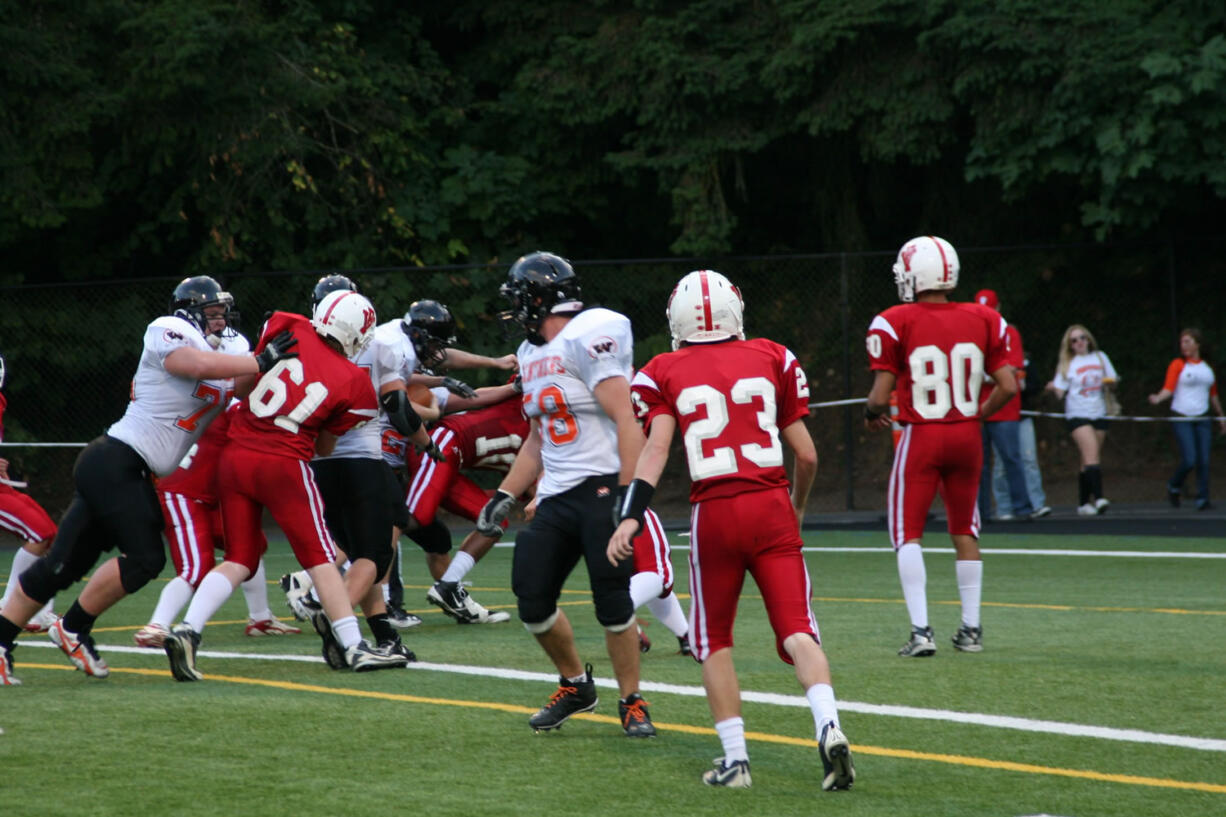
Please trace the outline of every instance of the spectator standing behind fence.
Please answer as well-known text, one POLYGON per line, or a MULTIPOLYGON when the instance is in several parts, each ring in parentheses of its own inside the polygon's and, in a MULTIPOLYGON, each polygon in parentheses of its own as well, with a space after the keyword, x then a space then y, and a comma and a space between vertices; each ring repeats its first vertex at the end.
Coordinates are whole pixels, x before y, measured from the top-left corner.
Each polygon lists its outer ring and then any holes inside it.
MULTIPOLYGON (((1009 486, 1009 500, 997 503, 997 519, 1010 520, 1020 517, 1027 519, 1033 517, 1035 509, 1028 495, 1019 452, 1018 421, 1020 417, 1020 395, 1015 395, 999 411, 984 420, 982 432, 983 464, 981 471, 978 504, 981 518, 985 520, 991 517, 992 494, 991 489, 993 462, 1002 463, 1006 473, 1009 486)), ((1024 358, 1020 333, 1013 325, 1007 325, 1006 330, 1007 362, 1016 376, 1022 369, 1024 358)), ((984 289, 975 294, 974 302, 999 312, 999 298, 993 290, 984 289)), ((979 403, 985 402, 995 385, 991 375, 985 372, 979 403)))
MULTIPOLYGON (((1201 511, 1211 508, 1209 497, 1209 460, 1212 421, 1208 412, 1211 403, 1216 416, 1222 418, 1223 412, 1212 368, 1200 356, 1202 335, 1198 329, 1186 328, 1180 334, 1180 357, 1172 361, 1168 367, 1163 388, 1148 397, 1150 403, 1155 405, 1170 399, 1172 412, 1177 416, 1198 418, 1172 423, 1179 450, 1179 463, 1167 486, 1167 496, 1172 506, 1179 507, 1183 483, 1189 471, 1195 468, 1197 477, 1196 509, 1201 511)), ((1221 433, 1226 435, 1226 419, 1219 419, 1221 433)))
MULTIPOLYGON (((1022 415, 1018 422, 1019 454, 1028 495, 1033 509, 1032 518, 1041 518, 1051 514, 1052 508, 1047 504, 1037 457, 1037 447, 1033 417, 1022 415)), ((1037 376, 1027 376, 1030 369, 1030 358, 1024 355, 1022 368, 1017 374, 1019 385, 1022 411, 1037 411, 1038 399, 1043 392, 1043 385, 1037 376)), ((992 488, 998 508, 1006 507, 1010 501, 1010 494, 1003 461, 998 458, 993 463, 992 488)))
POLYGON ((1045 387, 1065 401, 1065 424, 1078 448, 1080 457, 1078 515, 1094 515, 1104 513, 1111 503, 1103 495, 1101 467, 1101 453, 1109 423, 1105 389, 1114 387, 1119 378, 1107 355, 1100 350, 1091 333, 1081 324, 1073 324, 1065 331, 1060 347, 1056 377, 1045 387))

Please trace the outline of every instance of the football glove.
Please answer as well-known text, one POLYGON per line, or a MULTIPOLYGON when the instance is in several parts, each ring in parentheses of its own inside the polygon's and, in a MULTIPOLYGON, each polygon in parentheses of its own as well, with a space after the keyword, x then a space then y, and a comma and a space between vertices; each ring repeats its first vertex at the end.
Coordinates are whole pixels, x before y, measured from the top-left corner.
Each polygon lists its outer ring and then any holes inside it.
POLYGON ((256 357, 260 374, 267 372, 280 361, 284 359, 298 357, 298 353, 287 351, 298 343, 297 338, 293 336, 289 330, 283 330, 270 339, 264 349, 256 357))
POLYGON ((470 386, 462 381, 448 376, 443 376, 441 385, 453 394, 468 399, 475 398, 477 395, 476 391, 470 386))
POLYGON ((515 497, 505 491, 497 490, 494 496, 488 501, 479 514, 476 523, 477 530, 485 536, 494 537, 502 536, 502 523, 507 519, 515 501, 515 497))
POLYGON ((445 462, 446 458, 444 453, 432 438, 428 446, 419 449, 420 452, 436 462, 445 462))

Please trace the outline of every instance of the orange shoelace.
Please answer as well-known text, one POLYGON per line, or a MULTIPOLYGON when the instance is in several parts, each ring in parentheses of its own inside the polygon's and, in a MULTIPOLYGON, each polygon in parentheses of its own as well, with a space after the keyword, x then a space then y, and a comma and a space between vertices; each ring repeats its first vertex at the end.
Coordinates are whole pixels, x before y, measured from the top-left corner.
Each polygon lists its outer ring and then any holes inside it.
POLYGON ((623 726, 627 726, 632 721, 645 722, 647 719, 647 713, 645 708, 649 703, 641 699, 626 707, 624 715, 623 726))
POLYGON ((568 695, 573 695, 577 694, 577 687, 571 686, 561 686, 551 695, 550 704, 555 703, 562 698, 568 695))

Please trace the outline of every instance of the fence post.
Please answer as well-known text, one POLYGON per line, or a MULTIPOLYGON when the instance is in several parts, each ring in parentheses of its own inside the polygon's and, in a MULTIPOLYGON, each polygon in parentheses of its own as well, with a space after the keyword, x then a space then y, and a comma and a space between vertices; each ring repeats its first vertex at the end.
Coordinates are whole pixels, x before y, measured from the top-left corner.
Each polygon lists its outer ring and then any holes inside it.
MULTIPOLYGON (((843 345, 843 379, 844 383, 843 394, 850 395, 852 384, 850 348, 851 344, 849 323, 850 319, 848 258, 845 252, 840 254, 840 308, 843 345)), ((853 427, 855 413, 852 406, 844 406, 846 505, 848 511, 854 510, 854 445, 855 437, 853 427)))

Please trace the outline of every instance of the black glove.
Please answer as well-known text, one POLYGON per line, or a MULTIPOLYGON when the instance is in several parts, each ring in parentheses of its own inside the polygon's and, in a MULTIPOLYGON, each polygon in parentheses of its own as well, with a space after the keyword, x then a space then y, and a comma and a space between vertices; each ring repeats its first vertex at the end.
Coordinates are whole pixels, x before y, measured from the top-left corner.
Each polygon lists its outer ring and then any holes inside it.
POLYGON ((494 496, 488 501, 479 514, 476 523, 477 530, 485 536, 498 537, 502 535, 502 523, 509 515, 516 498, 505 491, 497 490, 494 496))
POLYGON ((521 373, 516 373, 510 384, 514 393, 519 394, 523 394, 523 383, 521 373))
POLYGON ((444 376, 441 385, 453 394, 468 399, 474 398, 478 395, 475 390, 467 384, 455 378, 444 376))
POLYGON ((429 457, 436 462, 445 462, 446 458, 444 453, 440 447, 431 439, 430 443, 426 447, 418 449, 421 453, 429 457))
POLYGON ((265 347, 256 357, 260 374, 266 373, 281 360, 298 357, 298 353, 287 351, 298 343, 297 338, 292 335, 289 330, 283 330, 270 339, 265 347))

